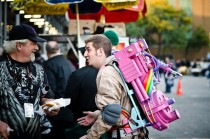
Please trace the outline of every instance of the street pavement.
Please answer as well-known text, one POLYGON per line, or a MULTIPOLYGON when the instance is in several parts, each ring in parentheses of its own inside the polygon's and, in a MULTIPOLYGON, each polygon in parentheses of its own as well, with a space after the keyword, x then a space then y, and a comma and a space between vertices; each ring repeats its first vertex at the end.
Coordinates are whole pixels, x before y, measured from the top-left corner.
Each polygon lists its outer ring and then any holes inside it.
MULTIPOLYGON (((171 123, 170 122, 169 128, 163 131, 159 131, 150 127, 148 127, 148 128, 150 135, 149 134, 150 139, 210 139, 210 81, 205 78, 206 77, 201 76, 197 77, 191 76, 183 76, 181 79, 182 90, 183 94, 180 96, 177 95, 177 87, 178 79, 175 80, 175 83, 171 93, 165 95, 169 98, 173 98, 177 101, 172 105, 172 109, 177 109, 181 115, 181 119, 179 119, 171 123)), ((162 82, 158 85, 158 89, 164 91, 165 85, 164 81, 165 80, 161 79, 162 82)))

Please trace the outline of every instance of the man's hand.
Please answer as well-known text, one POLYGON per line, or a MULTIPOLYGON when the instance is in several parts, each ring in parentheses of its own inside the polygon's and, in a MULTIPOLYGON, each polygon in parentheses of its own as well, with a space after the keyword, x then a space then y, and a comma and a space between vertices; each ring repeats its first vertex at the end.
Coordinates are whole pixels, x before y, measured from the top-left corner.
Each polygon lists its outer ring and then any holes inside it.
POLYGON ((50 103, 53 102, 53 99, 45 99, 47 98, 43 99, 42 101, 44 104, 43 103, 42 107, 45 113, 49 116, 54 116, 58 114, 60 110, 60 108, 59 104, 55 103, 50 103))
POLYGON ((182 74, 179 73, 171 69, 170 71, 173 75, 173 78, 177 78, 182 77, 182 74))
POLYGON ((80 139, 87 139, 87 136, 85 135, 79 138, 80 139))
POLYGON ((44 109, 44 113, 45 112, 47 116, 54 116, 58 114, 60 110, 60 108, 56 109, 54 109, 50 111, 48 109, 44 109))
POLYGON ((94 114, 94 112, 86 111, 88 112, 82 112, 87 115, 78 119, 77 120, 79 124, 83 126, 87 126, 93 124, 97 118, 94 114))
POLYGON ((4 139, 8 139, 8 138, 10 134, 10 132, 15 131, 9 127, 7 123, 0 121, 0 139, 3 138, 4 139))

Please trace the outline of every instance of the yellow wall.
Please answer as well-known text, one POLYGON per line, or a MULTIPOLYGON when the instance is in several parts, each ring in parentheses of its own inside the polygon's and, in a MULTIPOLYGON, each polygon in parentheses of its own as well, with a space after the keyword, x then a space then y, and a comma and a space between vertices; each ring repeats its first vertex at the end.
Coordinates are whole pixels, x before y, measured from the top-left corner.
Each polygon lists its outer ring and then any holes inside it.
POLYGON ((192 21, 194 26, 196 26, 200 25, 204 27, 207 32, 210 32, 210 0, 192 0, 192 21))

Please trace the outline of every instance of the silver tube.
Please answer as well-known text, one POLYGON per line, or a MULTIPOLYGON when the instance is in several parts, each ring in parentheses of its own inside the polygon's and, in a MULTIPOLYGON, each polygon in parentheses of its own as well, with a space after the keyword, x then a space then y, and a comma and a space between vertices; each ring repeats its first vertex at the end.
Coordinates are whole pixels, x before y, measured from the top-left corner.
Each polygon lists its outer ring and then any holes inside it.
POLYGON ((16 25, 20 25, 20 14, 18 14, 20 13, 16 14, 16 25))

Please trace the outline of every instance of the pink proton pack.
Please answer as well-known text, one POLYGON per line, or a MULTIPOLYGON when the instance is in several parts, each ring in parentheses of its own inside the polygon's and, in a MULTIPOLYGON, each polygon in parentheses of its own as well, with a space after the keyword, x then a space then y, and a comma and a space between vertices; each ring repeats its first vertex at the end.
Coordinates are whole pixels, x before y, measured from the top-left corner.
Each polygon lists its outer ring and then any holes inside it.
POLYGON ((134 107, 131 110, 131 117, 134 122, 130 121, 129 118, 124 120, 123 123, 129 122, 130 130, 126 130, 127 133, 132 132, 137 129, 144 126, 151 126, 156 129, 160 131, 167 129, 169 127, 169 123, 173 122, 175 120, 180 118, 179 112, 176 110, 172 110, 171 106, 169 106, 175 102, 174 98, 169 99, 160 91, 156 90, 156 88, 154 84, 159 83, 159 77, 154 73, 157 73, 159 68, 163 69, 166 73, 170 73, 174 75, 174 77, 178 77, 182 75, 171 69, 171 65, 163 63, 158 60, 153 56, 145 51, 148 47, 144 39, 141 39, 136 42, 114 54, 117 60, 117 67, 114 63, 115 70, 116 68, 121 75, 124 80, 130 99, 134 107), (135 103, 133 95, 138 100, 138 104, 135 103), (128 88, 128 84, 131 84, 132 88, 128 88), (139 108, 141 108, 141 113, 139 109, 139 108))

